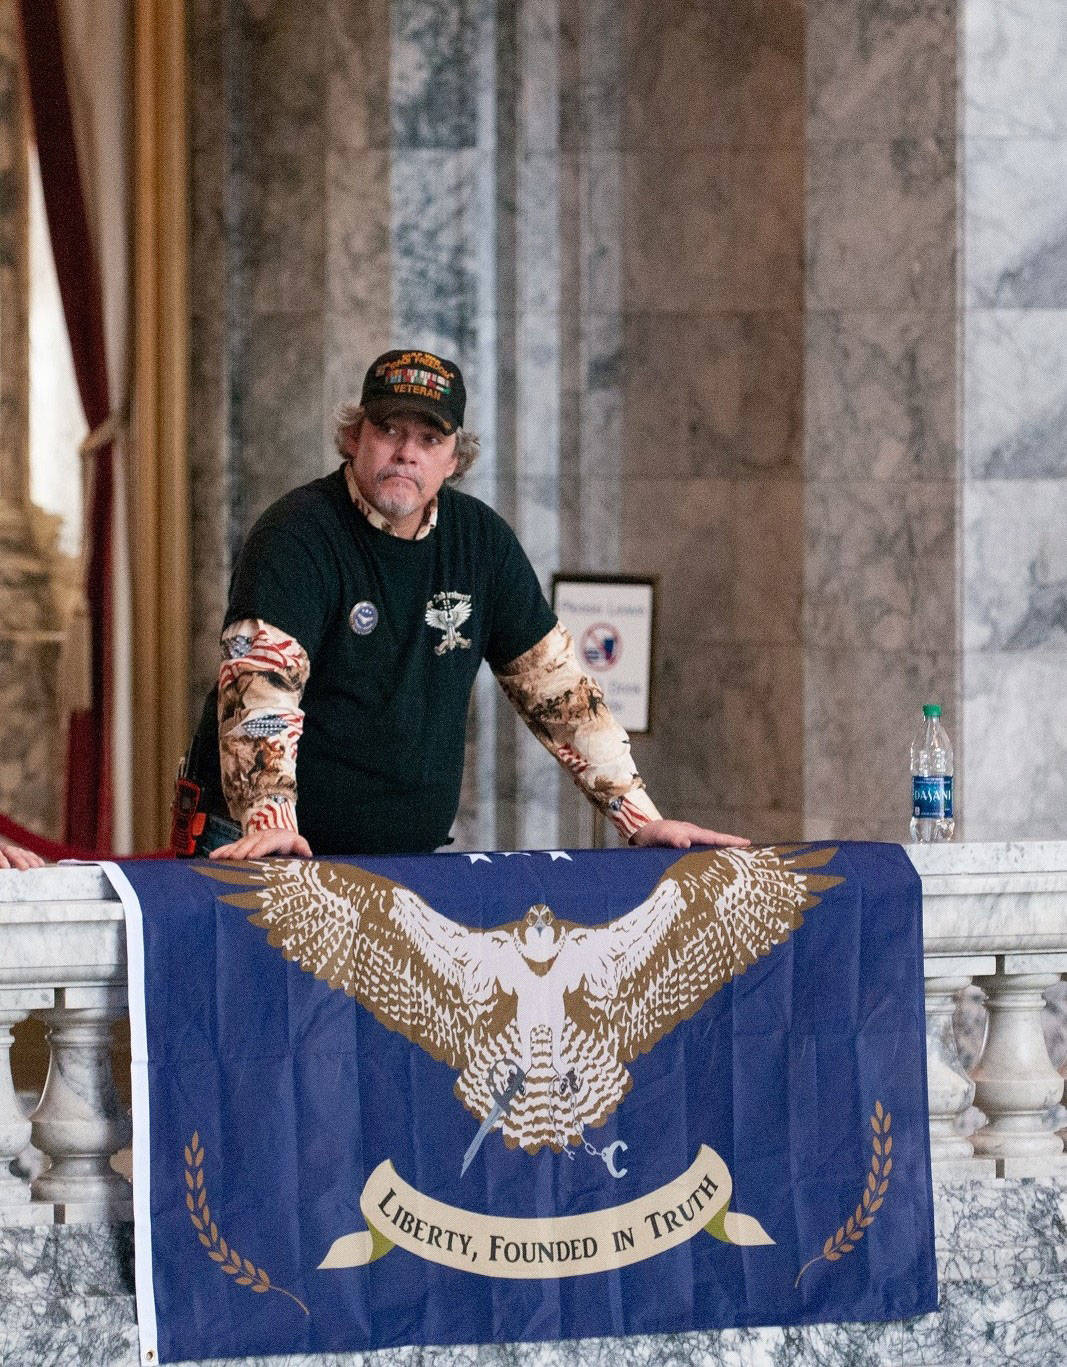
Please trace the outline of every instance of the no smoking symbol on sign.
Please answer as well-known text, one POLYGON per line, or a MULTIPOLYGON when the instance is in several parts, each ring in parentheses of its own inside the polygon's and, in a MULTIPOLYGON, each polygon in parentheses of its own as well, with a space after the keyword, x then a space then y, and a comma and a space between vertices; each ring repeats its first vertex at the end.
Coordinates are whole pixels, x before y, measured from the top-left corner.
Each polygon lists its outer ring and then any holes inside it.
POLYGON ((617 629, 609 623, 598 622, 587 628, 581 637, 581 653, 586 663, 595 670, 605 670, 614 666, 619 660, 621 653, 621 637, 617 629))

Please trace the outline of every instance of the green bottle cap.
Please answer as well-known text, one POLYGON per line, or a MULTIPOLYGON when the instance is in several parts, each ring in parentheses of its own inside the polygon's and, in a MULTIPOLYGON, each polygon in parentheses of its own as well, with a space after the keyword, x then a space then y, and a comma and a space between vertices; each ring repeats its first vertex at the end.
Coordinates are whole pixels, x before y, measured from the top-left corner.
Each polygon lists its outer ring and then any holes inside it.
POLYGON ((942 713, 941 705, 935 704, 927 704, 923 706, 923 713, 925 718, 940 717, 942 713))

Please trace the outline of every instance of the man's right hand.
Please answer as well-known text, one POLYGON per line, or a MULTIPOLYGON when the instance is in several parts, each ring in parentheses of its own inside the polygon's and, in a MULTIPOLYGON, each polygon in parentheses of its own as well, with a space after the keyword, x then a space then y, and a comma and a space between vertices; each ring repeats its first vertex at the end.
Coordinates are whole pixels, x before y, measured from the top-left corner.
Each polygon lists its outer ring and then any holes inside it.
POLYGON ((246 834, 232 843, 218 847, 209 853, 209 858, 220 860, 241 860, 262 858, 274 855, 292 855, 308 858, 312 857, 312 851, 306 839, 298 833, 286 830, 273 830, 246 834))

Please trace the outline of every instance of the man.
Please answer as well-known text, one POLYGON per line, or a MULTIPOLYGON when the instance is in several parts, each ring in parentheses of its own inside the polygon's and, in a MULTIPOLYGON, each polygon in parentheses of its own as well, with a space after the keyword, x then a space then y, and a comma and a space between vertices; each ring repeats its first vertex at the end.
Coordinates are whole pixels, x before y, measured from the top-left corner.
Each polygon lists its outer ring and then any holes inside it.
POLYGON ((601 690, 580 668, 567 633, 546 603, 532 568, 510 528, 485 504, 452 488, 477 455, 477 439, 462 430, 466 394, 458 366, 429 352, 399 349, 380 356, 367 371, 359 405, 340 409, 335 440, 345 463, 333 474, 297 489, 269 508, 250 533, 235 568, 222 636, 223 658, 217 687, 209 697, 190 755, 191 775, 206 792, 208 809, 227 807, 236 839, 202 839, 197 849, 218 858, 429 851, 445 843, 458 806, 467 708, 477 669, 484 657, 523 719, 579 786, 632 843, 745 845, 747 840, 660 817, 633 765, 627 736, 606 707, 601 690))

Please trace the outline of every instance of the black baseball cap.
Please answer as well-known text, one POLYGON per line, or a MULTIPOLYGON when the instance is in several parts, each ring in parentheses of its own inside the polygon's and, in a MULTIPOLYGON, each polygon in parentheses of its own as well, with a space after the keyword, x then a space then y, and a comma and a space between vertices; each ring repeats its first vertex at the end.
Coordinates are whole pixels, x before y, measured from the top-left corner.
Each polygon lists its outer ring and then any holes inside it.
POLYGON ((426 416, 449 435, 462 426, 466 395, 462 376, 456 363, 422 350, 392 350, 381 355, 370 365, 365 378, 360 401, 371 420, 377 422, 401 411, 413 411, 426 416))

